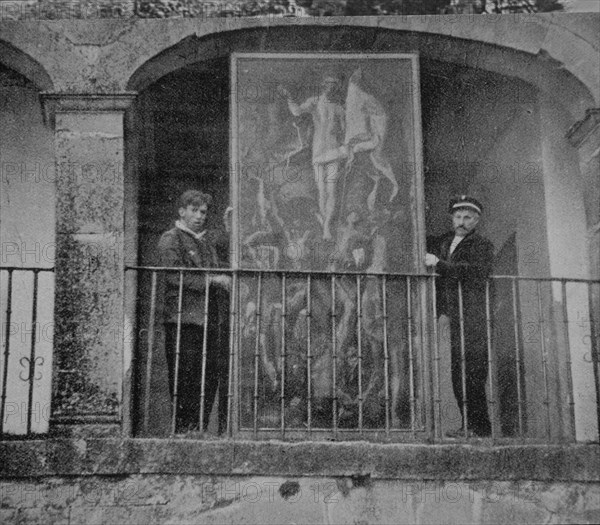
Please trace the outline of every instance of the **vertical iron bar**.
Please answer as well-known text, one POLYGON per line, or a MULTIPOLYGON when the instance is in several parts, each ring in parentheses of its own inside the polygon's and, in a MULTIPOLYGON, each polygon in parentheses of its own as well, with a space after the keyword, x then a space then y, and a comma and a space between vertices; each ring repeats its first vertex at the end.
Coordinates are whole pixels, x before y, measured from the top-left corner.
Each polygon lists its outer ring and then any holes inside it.
POLYGON ((312 346, 312 297, 311 274, 307 274, 307 307, 306 315, 307 325, 307 425, 308 435, 311 436, 312 424, 312 359, 313 357, 311 348, 312 346))
POLYGON ((462 402, 462 408, 464 437, 468 439, 468 427, 467 399, 466 376, 466 351, 465 344, 464 321, 464 309, 462 289, 462 283, 459 279, 458 284, 459 318, 460 334, 461 367, 461 373, 462 393, 463 397, 462 402))
POLYGON ((147 350, 146 373, 146 379, 144 397, 144 406, 143 425, 144 433, 147 434, 149 430, 150 394, 151 392, 151 384, 153 357, 153 353, 155 341, 155 328, 156 306, 157 284, 157 272, 152 270, 151 281, 151 301, 149 317, 147 350))
POLYGON ((337 383, 337 361, 338 357, 337 350, 337 344, 336 331, 337 327, 336 298, 336 275, 332 273, 331 280, 331 315, 332 337, 332 419, 333 417, 332 425, 333 437, 337 440, 338 429, 337 425, 338 417, 338 406, 337 383))
POLYGON ((490 279, 487 279, 485 284, 486 306, 487 347, 488 359, 489 400, 491 421, 491 438, 495 440, 497 431, 495 422, 496 410, 496 404, 494 384, 495 361, 492 349, 492 327, 490 297, 490 279))
POLYGON ((414 439, 416 436, 416 422, 414 373, 414 364, 413 333, 412 292, 411 279, 408 275, 405 277, 406 283, 407 319, 408 339, 409 365, 409 378, 410 400, 411 432, 414 439))
POLYGON ((390 396, 389 373, 389 364, 390 358, 389 354, 387 322, 388 321, 387 304, 387 280, 386 275, 381 276, 382 294, 383 324, 383 340, 384 362, 384 377, 385 399, 385 428, 386 436, 389 436, 390 432, 390 396))
POLYGON ((208 335, 209 310, 210 282, 209 273, 205 271, 205 287, 203 329, 202 354, 201 358, 202 362, 201 375, 200 409, 199 410, 199 429, 201 433, 204 433, 204 424, 205 412, 204 408, 205 398, 206 374, 208 335))
POLYGON ((258 272, 257 293, 257 304, 255 312, 256 330, 254 360, 254 385, 253 408, 253 428, 254 438, 257 439, 258 429, 258 407, 259 389, 258 384, 260 349, 262 310, 262 286, 263 276, 262 272, 258 272))
POLYGON ((592 282, 588 282, 587 287, 588 302, 590 326, 590 349, 591 353, 594 379, 596 396, 597 422, 597 428, 600 429, 600 360, 598 352, 596 328, 595 324, 596 320, 595 310, 593 296, 592 282))
POLYGON ((179 371, 180 357, 182 309, 183 305, 183 286, 184 274, 182 269, 179 272, 178 299, 177 321, 176 336, 176 349, 175 354, 174 377, 173 392, 172 409, 171 430, 171 434, 176 434, 176 422, 178 402, 178 396, 179 394, 178 389, 179 371))
POLYGON ((7 305, 6 314, 5 335, 4 362, 2 388, 2 394, 0 406, 0 434, 4 433, 4 423, 6 403, 7 391, 8 372, 10 352, 10 330, 12 310, 12 296, 13 274, 13 270, 8 268, 7 283, 7 305))
POLYGON ((356 275, 356 286, 357 308, 357 342, 358 364, 358 430, 361 435, 363 431, 363 406, 362 369, 362 340, 361 336, 362 330, 362 304, 361 275, 356 275))
POLYGON ((27 434, 31 434, 31 427, 33 396, 35 377, 36 355, 36 337, 37 315, 38 291, 38 285, 39 271, 34 269, 33 276, 33 287, 32 310, 32 320, 31 343, 29 367, 29 380, 28 397, 27 420, 27 434))
POLYGON ((522 402, 523 404, 521 389, 522 382, 521 375, 521 356, 519 332, 519 321, 520 321, 518 313, 518 285, 517 280, 513 277, 512 282, 513 310, 514 333, 515 345, 515 359, 516 367, 517 389, 518 418, 519 432, 519 436, 523 437, 523 411, 522 402))
POLYGON ((566 281, 562 280, 561 285, 562 313, 565 337, 564 339, 566 359, 567 393, 567 398, 569 409, 570 439, 574 440, 575 436, 575 408, 573 388, 572 366, 572 362, 570 346, 569 325, 568 315, 567 296, 566 281))
POLYGON ((436 275, 430 277, 431 282, 433 329, 434 361, 434 402, 435 406, 434 415, 434 437, 439 439, 443 436, 442 421, 441 390, 440 363, 439 336, 438 329, 437 304, 436 275))
POLYGON ((281 421, 281 438, 285 438, 285 387, 286 365, 286 321, 287 311, 286 280, 286 275, 284 271, 282 274, 282 284, 281 297, 282 301, 281 340, 281 390, 280 399, 281 421))
POLYGON ((238 319, 236 314, 238 295, 237 291, 238 283, 238 274, 235 270, 232 276, 230 308, 229 341, 228 385, 227 402, 227 435, 231 437, 233 428, 232 421, 233 402, 234 398, 233 388, 234 382, 234 369, 236 342, 234 335, 240 331, 237 325, 238 319))
POLYGON ((241 302, 242 296, 242 284, 246 285, 242 279, 242 275, 241 271, 238 275, 237 288, 237 301, 236 305, 237 326, 238 328, 235 334, 236 346, 235 360, 234 363, 235 379, 233 382, 233 392, 235 404, 234 407, 235 424, 236 428, 241 428, 242 422, 242 409, 241 405, 243 392, 242 387, 243 383, 242 378, 243 377, 242 370, 243 359, 245 355, 243 346, 243 342, 241 326, 244 315, 242 312, 243 307, 241 302))
POLYGON ((419 293, 419 307, 415 310, 418 316, 414 323, 416 333, 419 335, 419 340, 415 348, 414 356, 415 366, 415 419, 419 429, 424 430, 426 426, 427 418, 428 399, 426 390, 427 386, 426 382, 430 374, 429 363, 426 364, 426 358, 425 343, 428 339, 428 334, 426 333, 424 320, 427 318, 426 301, 426 282, 421 276, 417 276, 416 281, 418 285, 417 290, 419 293), (419 405, 420 399, 423 403, 423 409, 419 411, 419 405))
POLYGON ((541 295, 542 291, 541 286, 541 282, 537 281, 536 286, 538 313, 538 317, 540 328, 540 337, 541 343, 540 347, 541 353, 542 367, 544 386, 544 399, 543 404, 545 405, 546 419, 546 435, 549 440, 551 436, 551 421, 549 394, 548 376, 547 353, 545 338, 544 321, 543 308, 541 295))

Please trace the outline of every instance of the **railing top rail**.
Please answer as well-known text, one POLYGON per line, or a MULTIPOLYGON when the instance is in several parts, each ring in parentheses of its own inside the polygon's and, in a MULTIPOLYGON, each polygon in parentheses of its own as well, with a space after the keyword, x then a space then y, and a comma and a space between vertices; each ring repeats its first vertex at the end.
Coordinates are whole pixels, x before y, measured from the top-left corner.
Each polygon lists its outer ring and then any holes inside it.
POLYGON ((0 266, 0 271, 10 271, 8 272, 17 271, 26 271, 37 272, 54 272, 56 268, 52 267, 30 267, 8 266, 0 266))
MULTIPOLYGON (((178 267, 152 266, 135 266, 126 266, 125 270, 131 270, 165 272, 191 272, 244 273, 280 274, 307 275, 320 275, 324 276, 339 275, 352 275, 398 277, 428 277, 433 278, 440 277, 438 273, 380 272, 336 271, 329 271, 321 270, 317 271, 307 270, 281 269, 233 268, 200 268, 178 267)), ((565 277, 537 277, 510 275, 490 275, 488 279, 497 280, 509 280, 543 282, 560 282, 600 284, 600 279, 589 279, 565 277)))
POLYGON ((503 275, 492 275, 488 278, 498 280, 503 279, 523 281, 553 282, 559 282, 582 283, 593 283, 600 284, 600 279, 585 279, 581 278, 561 277, 529 277, 525 276, 503 275))
POLYGON ((126 266, 125 270, 159 271, 174 272, 184 271, 189 272, 240 273, 284 274, 303 275, 320 275, 324 276, 339 275, 385 276, 388 277, 432 277, 436 274, 430 273, 409 273, 387 272, 368 272, 346 271, 329 271, 321 270, 317 271, 307 270, 281 269, 234 268, 199 268, 177 267, 145 266, 126 266))

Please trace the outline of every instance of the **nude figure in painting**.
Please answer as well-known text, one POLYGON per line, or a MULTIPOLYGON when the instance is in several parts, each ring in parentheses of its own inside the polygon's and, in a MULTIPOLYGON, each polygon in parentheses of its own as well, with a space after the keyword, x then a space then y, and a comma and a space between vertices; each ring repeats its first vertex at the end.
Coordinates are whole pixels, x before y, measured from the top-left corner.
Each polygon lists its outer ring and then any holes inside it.
POLYGON ((331 222, 335 211, 337 184, 339 176, 339 160, 335 159, 323 161, 319 160, 326 152, 339 147, 342 141, 344 130, 344 110, 341 104, 334 101, 335 94, 339 88, 340 81, 332 76, 324 76, 319 95, 311 97, 301 103, 295 103, 287 89, 282 86, 278 87, 279 92, 287 98, 287 103, 290 111, 295 117, 307 113, 312 116, 313 126, 312 155, 313 170, 319 198, 319 219, 322 224, 323 232, 323 239, 327 240, 331 239, 331 222))
POLYGON ((323 165, 329 162, 338 162, 342 159, 346 159, 346 172, 349 173, 355 153, 369 152, 369 157, 375 169, 375 175, 371 176, 375 183, 367 199, 367 206, 370 211, 374 209, 377 193, 382 176, 389 180, 392 186, 389 202, 393 200, 398 192, 399 186, 390 164, 383 152, 387 130, 387 116, 383 105, 372 95, 368 93, 361 87, 362 79, 362 71, 359 67, 351 75, 348 86, 345 111, 345 139, 342 145, 324 152, 313 160, 323 165))

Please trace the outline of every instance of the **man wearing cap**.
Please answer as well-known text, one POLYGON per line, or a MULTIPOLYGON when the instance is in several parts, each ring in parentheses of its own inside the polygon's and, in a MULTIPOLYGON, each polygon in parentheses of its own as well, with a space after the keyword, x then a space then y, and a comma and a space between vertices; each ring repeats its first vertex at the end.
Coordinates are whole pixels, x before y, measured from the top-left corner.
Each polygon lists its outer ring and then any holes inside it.
POLYGON ((451 200, 449 207, 454 231, 428 241, 428 252, 425 258, 425 266, 432 267, 440 276, 436 281, 437 315, 446 314, 450 319, 452 383, 454 394, 462 414, 463 428, 458 432, 463 433, 465 423, 472 436, 485 437, 492 433, 488 414, 485 388, 488 371, 486 308, 486 278, 490 275, 493 263, 494 249, 491 242, 476 232, 483 209, 479 201, 464 194, 451 200), (459 282, 462 290, 462 305, 464 337, 466 399, 463 397, 459 288, 459 282))
MULTIPOLYGON (((175 375, 177 375, 176 433, 199 429, 201 395, 204 395, 203 431, 207 430, 212 407, 218 390, 218 434, 226 431, 227 419, 228 358, 228 319, 230 276, 212 273, 208 277, 202 272, 187 272, 180 281, 180 272, 166 272, 164 306, 165 346, 171 396, 175 393, 175 375), (202 384, 203 352, 206 343, 206 367, 202 384), (203 341, 206 322, 207 340, 203 341), (208 311, 204 310, 208 303, 208 311)), ((158 245, 161 266, 176 268, 199 268, 203 269, 223 267, 210 233, 205 227, 209 207, 213 197, 196 190, 188 190, 179 197, 179 218, 174 227, 162 235, 158 245)))

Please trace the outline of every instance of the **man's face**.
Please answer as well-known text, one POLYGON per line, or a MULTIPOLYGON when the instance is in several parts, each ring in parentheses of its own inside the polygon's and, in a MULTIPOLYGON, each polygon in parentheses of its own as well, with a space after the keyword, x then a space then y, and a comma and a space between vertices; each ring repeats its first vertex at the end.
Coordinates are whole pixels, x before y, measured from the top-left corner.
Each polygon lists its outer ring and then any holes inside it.
POLYGON ((479 221, 480 215, 476 211, 467 209, 459 209, 454 211, 452 215, 453 225, 456 235, 462 237, 473 231, 476 227, 479 221))
POLYGON ((208 208, 207 204, 189 204, 187 207, 179 209, 179 215, 181 220, 185 226, 196 233, 202 232, 206 219, 208 208))

